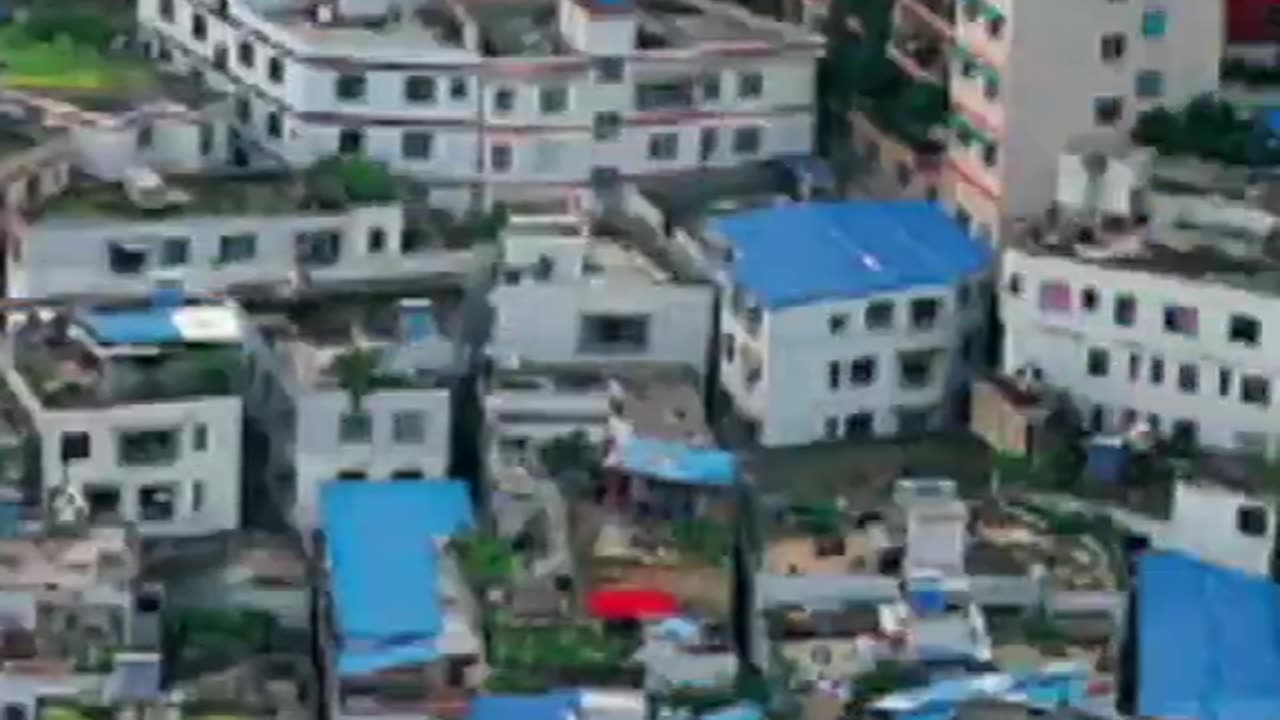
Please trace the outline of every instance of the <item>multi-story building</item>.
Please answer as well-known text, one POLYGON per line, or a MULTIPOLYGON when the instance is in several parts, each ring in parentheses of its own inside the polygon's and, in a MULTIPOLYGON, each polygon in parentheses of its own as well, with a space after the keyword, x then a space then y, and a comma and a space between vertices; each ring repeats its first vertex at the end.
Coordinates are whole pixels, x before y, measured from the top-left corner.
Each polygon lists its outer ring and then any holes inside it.
POLYGON ((1217 90, 1224 20, 1221 3, 1198 0, 1174 0, 1157 4, 1103 0, 1067 3, 1047 0, 898 0, 890 55, 910 73, 924 80, 947 78, 952 106, 951 131, 942 198, 966 227, 979 236, 998 241, 1004 231, 1002 220, 1037 213, 1053 201, 1056 156, 1073 136, 1102 130, 1125 134, 1143 111, 1159 105, 1177 106, 1201 94, 1217 90))
POLYGON ((445 474, 450 455, 452 369, 455 362, 455 344, 447 335, 449 319, 446 298, 437 303, 421 298, 390 300, 332 297, 325 300, 287 305, 278 312, 266 311, 255 319, 257 326, 250 343, 252 354, 247 400, 252 417, 269 436, 270 456, 266 478, 283 510, 301 527, 315 526, 321 485, 332 480, 420 480, 445 474))
POLYGON ((760 442, 768 446, 793 445, 831 439, 921 432, 946 424, 961 397, 969 369, 980 362, 989 297, 991 252, 962 232, 941 210, 923 201, 796 204, 724 216, 712 224, 724 257, 725 299, 721 304, 720 382, 739 412, 754 424, 760 442))
POLYGON ((298 165, 335 153, 364 153, 406 173, 433 181, 432 202, 439 206, 466 205, 478 183, 545 193, 613 174, 646 174, 733 164, 757 158, 809 152, 813 146, 814 62, 821 52, 821 39, 791 26, 756 17, 741 8, 700 0, 601 2, 578 0, 503 1, 295 0, 221 0, 211 5, 185 0, 149 0, 138 5, 138 19, 156 55, 181 68, 199 70, 216 86, 233 92, 238 135, 298 165))
POLYGON ((1278 341, 1274 326, 1280 310, 1275 277, 1280 264, 1271 240, 1278 223, 1273 185, 1233 181, 1213 168, 1163 160, 1086 150, 1063 156, 1057 208, 1015 229, 1003 257, 1001 311, 1004 327, 1003 370, 1064 391, 1081 411, 1091 431, 1123 431, 1140 424, 1161 435, 1170 435, 1211 447, 1272 456, 1280 449, 1274 384, 1280 380, 1268 358, 1278 341))
POLYGON ((243 360, 241 311, 232 303, 158 294, 151 300, 77 309, 28 311, 15 321, 4 352, 4 380, 40 439, 39 466, 40 486, 50 498, 62 489, 86 509, 91 523, 134 522, 143 536, 194 535, 236 528, 240 521, 242 404, 239 383, 243 360))
POLYGON ((159 283, 175 282, 194 292, 289 293, 374 280, 400 281, 431 276, 462 276, 470 270, 475 253, 469 243, 450 238, 437 226, 407 221, 403 202, 392 194, 378 201, 322 204, 314 194, 315 183, 302 175, 280 173, 169 178, 138 168, 121 182, 78 182, 34 208, 9 214, 7 255, 9 296, 23 298, 140 295, 159 283))

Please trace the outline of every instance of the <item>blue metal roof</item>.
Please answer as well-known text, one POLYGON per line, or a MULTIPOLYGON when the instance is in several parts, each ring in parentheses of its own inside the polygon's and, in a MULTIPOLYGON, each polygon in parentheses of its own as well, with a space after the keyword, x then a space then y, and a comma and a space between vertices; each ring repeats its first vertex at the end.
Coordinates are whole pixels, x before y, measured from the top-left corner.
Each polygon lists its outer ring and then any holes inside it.
POLYGON ((713 226, 729 240, 735 252, 732 268, 733 280, 767 308, 784 308, 827 299, 856 298, 919 287, 948 285, 991 266, 992 253, 985 244, 967 235, 958 224, 935 205, 921 201, 863 202, 801 203, 745 212, 720 218, 713 226))
POLYGON ((720 450, 695 448, 684 444, 639 438, 632 438, 621 444, 615 466, 628 471, 671 482, 707 486, 729 486, 737 481, 737 460, 732 453, 720 450))
POLYGON ((323 522, 331 571, 331 590, 345 653, 339 664, 352 668, 373 666, 390 661, 419 663, 425 651, 423 641, 436 637, 441 627, 436 542, 474 526, 468 486, 459 481, 429 480, 409 482, 386 481, 365 483, 331 482, 322 488, 323 522))
POLYGON ((81 322, 99 342, 110 344, 157 344, 183 342, 183 334, 174 321, 172 307, 121 311, 88 312, 81 316, 81 322))
POLYGON ((344 677, 370 675, 388 669, 433 661, 441 656, 432 639, 425 639, 420 641, 367 650, 358 648, 343 648, 338 660, 338 673, 344 677))
POLYGON ((1211 565, 1172 551, 1147 554, 1140 560, 1138 582, 1138 714, 1143 716, 1188 718, 1198 720, 1274 720, 1280 717, 1280 602, 1280 586, 1270 580, 1211 565))
POLYGON ((481 695, 474 698, 470 705, 467 720, 570 720, 571 714, 577 711, 581 704, 581 692, 576 690, 554 690, 540 695, 481 695))

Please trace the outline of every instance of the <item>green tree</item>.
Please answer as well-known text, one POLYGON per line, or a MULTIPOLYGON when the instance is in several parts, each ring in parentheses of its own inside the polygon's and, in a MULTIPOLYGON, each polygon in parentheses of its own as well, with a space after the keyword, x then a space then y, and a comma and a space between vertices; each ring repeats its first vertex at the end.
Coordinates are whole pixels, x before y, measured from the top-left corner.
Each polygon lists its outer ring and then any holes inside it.
POLYGON ((506 540, 487 534, 480 533, 454 539, 453 543, 464 575, 472 585, 482 592, 509 582, 514 574, 516 566, 516 556, 511 546, 506 540))
POLYGON ((348 394, 351 413, 359 413, 363 411, 363 401, 374 387, 380 358, 377 352, 371 349, 362 347, 351 347, 335 358, 333 368, 340 385, 348 394))
POLYGON ((732 546, 728 528, 723 525, 704 519, 694 518, 673 523, 672 533, 677 549, 682 555, 697 559, 716 566, 727 559, 732 546))
POLYGON ((307 173, 307 187, 309 199, 323 208, 340 208, 352 203, 363 204, 392 202, 398 197, 398 189, 395 179, 385 164, 357 155, 334 155, 323 158, 315 163, 307 173))
POLYGON ((583 431, 574 431, 551 439, 540 449, 540 459, 547 472, 565 488, 569 494, 575 495, 584 489, 598 468, 601 461, 600 452, 583 431))

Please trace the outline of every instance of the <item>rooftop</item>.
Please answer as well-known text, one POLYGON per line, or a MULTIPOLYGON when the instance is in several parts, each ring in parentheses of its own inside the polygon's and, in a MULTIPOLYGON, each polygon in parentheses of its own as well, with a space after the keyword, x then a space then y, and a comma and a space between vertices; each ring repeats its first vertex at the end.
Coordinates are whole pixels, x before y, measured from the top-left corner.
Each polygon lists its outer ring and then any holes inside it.
POLYGON ((722 450, 696 447, 677 442, 669 442, 634 436, 622 441, 606 461, 608 466, 630 473, 667 482, 708 487, 727 487, 737 482, 737 460, 733 453, 722 450))
POLYGON ((468 3, 467 9, 479 26, 482 54, 491 57, 546 57, 570 55, 574 52, 559 32, 557 20, 557 6, 555 0, 541 0, 534 2, 524 2, 509 0, 482 0, 468 3))
POLYGON ((375 9, 368 13, 340 12, 324 23, 318 21, 316 3, 300 0, 271 1, 252 0, 249 4, 260 16, 285 30, 296 34, 310 45, 331 52, 359 53, 364 56, 385 53, 388 58, 450 49, 463 51, 463 20, 456 15, 448 3, 441 0, 398 0, 370 5, 375 9))
POLYGON ((0 590, 82 591, 106 584, 126 584, 137 570, 135 552, 125 529, 120 527, 100 527, 90 530, 87 535, 76 537, 48 536, 0 540, 0 590))
POLYGON ((468 485, 460 481, 429 480, 410 482, 329 482, 322 489, 323 521, 338 631, 344 644, 338 666, 342 675, 364 675, 403 665, 429 661, 440 655, 435 641, 445 627, 443 616, 447 606, 442 597, 439 569, 441 544, 474 524, 468 485))
POLYGON ((859 202, 805 203, 752 211, 720 218, 712 226, 729 241, 734 254, 731 269, 733 280, 767 308, 784 308, 823 300, 860 298, 880 293, 952 284, 987 268, 993 259, 987 246, 969 236, 938 207, 928 202, 901 201, 893 202, 859 202))
POLYGON ((798 37, 800 33, 782 24, 755 18, 744 12, 735 12, 732 6, 720 6, 701 0, 636 0, 636 11, 639 48, 648 49, 675 48, 706 44, 751 42, 780 43, 798 37))
POLYGON ((9 343, 15 368, 24 379, 28 390, 46 407, 83 407, 236 393, 240 367, 241 315, 239 309, 231 303, 193 298, 169 298, 163 303, 157 300, 56 311, 32 311, 23 315, 9 343))

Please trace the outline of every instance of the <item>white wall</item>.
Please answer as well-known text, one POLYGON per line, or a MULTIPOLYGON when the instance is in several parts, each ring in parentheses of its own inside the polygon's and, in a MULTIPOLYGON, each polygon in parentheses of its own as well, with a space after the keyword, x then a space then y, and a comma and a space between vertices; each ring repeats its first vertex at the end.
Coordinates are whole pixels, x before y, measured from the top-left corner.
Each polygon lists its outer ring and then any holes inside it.
POLYGON ((1278 520, 1274 502, 1248 496, 1241 492, 1213 484, 1183 481, 1176 483, 1172 513, 1167 530, 1159 536, 1158 542, 1166 547, 1187 552, 1208 562, 1256 574, 1270 576, 1271 561, 1277 535, 1276 524, 1278 520), (1267 512, 1266 530, 1263 535, 1255 537, 1240 532, 1237 523, 1239 509, 1247 506, 1262 507, 1267 512))
POLYGON ((630 282, 611 283, 607 278, 599 284, 588 283, 500 285, 493 290, 491 298, 496 314, 492 345, 493 352, 500 357, 517 355, 530 363, 597 362, 607 364, 642 361, 681 364, 705 372, 707 350, 711 329, 713 290, 709 287, 677 285, 641 285, 630 282), (645 315, 650 317, 648 345, 645 351, 632 354, 603 354, 585 352, 579 347, 580 327, 583 316, 592 314, 645 315))
POLYGON ((1280 379, 1273 359, 1280 353, 1280 298, 1173 276, 1110 268, 1066 258, 1030 254, 1017 250, 1006 250, 1002 269, 1001 310, 1004 327, 1003 368, 1010 373, 1030 363, 1040 368, 1048 385, 1066 389, 1087 415, 1092 406, 1101 406, 1108 427, 1117 428, 1124 409, 1160 416, 1160 430, 1167 431, 1177 419, 1197 421, 1200 443, 1226 449, 1251 448, 1255 440, 1241 437, 1240 433, 1256 433, 1272 453, 1280 440, 1280 379), (1040 283, 1046 281, 1066 281, 1073 289, 1076 306, 1071 314, 1042 313, 1038 305, 1040 283), (1164 331, 1162 310, 1168 302, 1196 307, 1199 315, 1199 337, 1189 338, 1164 331), (1230 314, 1248 313, 1262 322, 1262 335, 1257 348, 1226 341, 1230 314), (1263 407, 1240 402, 1240 377, 1246 373, 1264 376, 1272 380, 1271 405, 1263 407), (1138 300, 1135 326, 1117 327, 1112 310, 1118 293, 1130 293, 1138 300), (1110 366, 1107 377, 1091 377, 1086 370, 1089 348, 1101 348, 1109 352, 1110 366), (1199 392, 1185 393, 1178 386, 1178 366, 1186 362, 1199 367, 1199 392), (1086 313, 1079 306, 1080 293, 1085 286, 1098 290, 1098 310, 1086 313), (1152 357, 1164 358, 1164 381, 1155 386, 1148 379, 1152 357), (1219 392, 1219 371, 1226 369, 1231 375, 1225 395, 1219 392), (1016 273, 1023 289, 1017 297, 1009 292, 1009 278, 1016 273), (1129 380, 1130 354, 1138 356, 1138 380, 1129 380))

